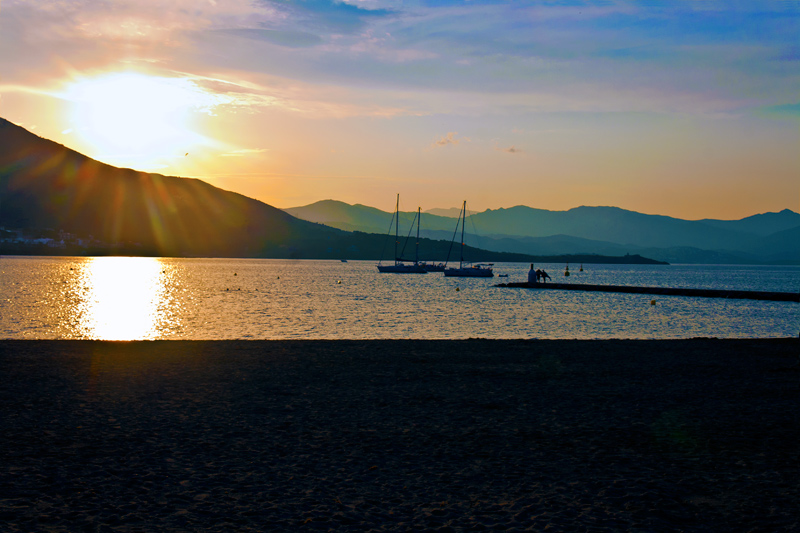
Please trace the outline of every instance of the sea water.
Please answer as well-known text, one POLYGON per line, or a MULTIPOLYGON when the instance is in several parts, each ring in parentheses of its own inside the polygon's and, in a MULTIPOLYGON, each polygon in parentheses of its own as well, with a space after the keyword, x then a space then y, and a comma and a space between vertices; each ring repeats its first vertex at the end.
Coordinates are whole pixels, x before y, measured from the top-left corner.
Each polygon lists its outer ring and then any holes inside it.
MULTIPOLYGON (((527 280, 528 263, 495 263, 495 279, 445 278, 442 273, 414 274, 379 274, 373 261, 349 261, 104 257, 0 257, 0 338, 9 339, 402 339, 525 338, 556 339, 663 339, 699 337, 740 338, 797 337, 800 330, 800 303, 785 302, 569 291, 498 288, 497 283, 527 280)), ((800 266, 663 265, 582 265, 569 265, 570 277, 564 276, 565 264, 536 264, 547 271, 555 282, 791 292, 800 292, 800 266)))

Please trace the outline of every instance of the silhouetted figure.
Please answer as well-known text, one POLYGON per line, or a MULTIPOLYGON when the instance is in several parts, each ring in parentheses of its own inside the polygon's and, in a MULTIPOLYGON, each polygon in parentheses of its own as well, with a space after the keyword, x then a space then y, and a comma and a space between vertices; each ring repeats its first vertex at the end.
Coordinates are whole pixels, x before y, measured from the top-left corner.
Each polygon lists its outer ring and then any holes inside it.
POLYGON ((551 279, 549 275, 543 270, 541 270, 541 278, 542 282, 546 282, 547 279, 551 279))
POLYGON ((539 277, 539 272, 538 270, 534 270, 534 264, 531 264, 530 269, 528 273, 528 284, 531 285, 538 283, 539 277))

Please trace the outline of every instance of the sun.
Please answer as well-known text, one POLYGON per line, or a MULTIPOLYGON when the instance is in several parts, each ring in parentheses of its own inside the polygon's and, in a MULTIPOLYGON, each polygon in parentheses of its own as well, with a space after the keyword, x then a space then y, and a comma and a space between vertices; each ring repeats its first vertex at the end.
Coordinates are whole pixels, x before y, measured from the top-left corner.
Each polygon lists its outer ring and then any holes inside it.
POLYGON ((72 103, 71 118, 73 129, 91 149, 93 157, 111 164, 136 168, 140 170, 152 170, 167 166, 170 159, 183 156, 204 141, 204 137, 191 129, 189 124, 192 114, 209 110, 216 102, 214 96, 204 91, 192 81, 187 79, 158 77, 137 73, 115 73, 93 78, 82 78, 71 83, 64 97, 72 103))

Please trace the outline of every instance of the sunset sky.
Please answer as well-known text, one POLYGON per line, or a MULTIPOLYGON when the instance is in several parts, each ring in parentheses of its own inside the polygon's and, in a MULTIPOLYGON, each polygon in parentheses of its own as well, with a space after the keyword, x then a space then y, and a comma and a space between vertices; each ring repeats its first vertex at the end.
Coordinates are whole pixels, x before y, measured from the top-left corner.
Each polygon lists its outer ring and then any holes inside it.
POLYGON ((687 218, 737 218, 787 208, 800 212, 800 1, 605 1, 591 2, 315 0, 298 1, 242 0, 0 0, 0 117, 112 165, 200 179, 280 207, 298 206, 329 198, 392 210, 397 192, 404 210, 459 206, 464 198, 473 212, 521 204, 558 211, 582 205, 612 205, 641 212, 687 218))

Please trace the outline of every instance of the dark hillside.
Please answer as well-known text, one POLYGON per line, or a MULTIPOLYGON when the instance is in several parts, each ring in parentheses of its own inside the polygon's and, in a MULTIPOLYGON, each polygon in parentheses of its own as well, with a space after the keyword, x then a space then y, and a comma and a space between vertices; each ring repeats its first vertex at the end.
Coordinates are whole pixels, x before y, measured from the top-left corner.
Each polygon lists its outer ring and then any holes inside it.
POLYGON ((0 118, 0 227, 33 229, 54 228, 108 243, 138 243, 142 249, 162 255, 206 255, 237 256, 288 255, 289 244, 299 239, 322 241, 341 235, 339 231, 295 218, 279 209, 235 193, 219 189, 199 180, 166 176, 113 167, 99 162, 56 143, 39 137, 0 118))
MULTIPOLYGON (((119 254, 175 256, 248 257, 393 260, 384 230, 379 234, 345 231, 298 218, 262 202, 214 187, 200 180, 166 176, 118 168, 96 161, 64 146, 42 138, 0 118, 0 228, 6 228, 0 236, 0 254, 119 254), (34 242, 15 240, 18 231, 60 237, 64 233, 91 241, 91 245, 71 244, 56 248, 34 242)), ((474 261, 531 261, 536 259, 526 254, 480 250, 465 246, 465 255, 474 261)), ((453 246, 449 240, 420 239, 420 260, 443 261, 453 246)), ((380 219, 382 211, 357 205, 359 210, 380 219)), ((412 241, 402 255, 407 259, 414 258, 414 245, 412 241)), ((337 202, 326 202, 333 211, 341 209, 337 202)), ((608 258, 597 255, 594 262, 602 262, 608 258)), ((439 218, 428 214, 426 220, 439 218)))
MULTIPOLYGON (((67 232, 83 238, 92 237, 97 244, 88 253, 130 253, 135 255, 357 259, 390 259, 385 235, 347 232, 297 218, 279 209, 239 194, 214 187, 200 180, 166 176, 113 167, 94 160, 61 145, 37 136, 0 118, 0 227, 30 231, 67 232)), ((76 253, 72 248, 58 249, 6 241, 0 244, 0 253, 76 253)), ((420 245, 420 259, 442 261, 450 248, 450 242, 422 239, 420 245)), ((469 248, 471 259, 478 261, 529 261, 530 257, 523 254, 506 254, 469 248)), ((404 257, 413 257, 413 250, 409 248, 404 257)), ((4 239, 13 233, 5 231, 4 239)))

